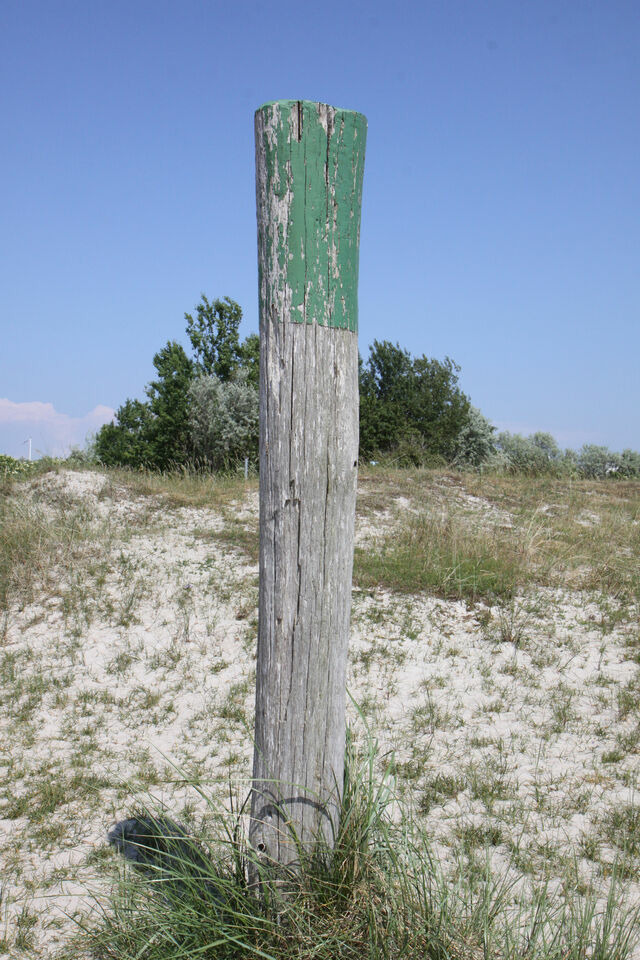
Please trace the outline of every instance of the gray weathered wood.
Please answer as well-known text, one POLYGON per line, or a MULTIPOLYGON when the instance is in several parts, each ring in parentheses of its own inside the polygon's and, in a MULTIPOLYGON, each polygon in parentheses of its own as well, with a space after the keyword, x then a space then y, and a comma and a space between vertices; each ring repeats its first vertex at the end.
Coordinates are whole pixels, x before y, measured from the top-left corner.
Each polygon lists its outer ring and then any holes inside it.
POLYGON ((306 102, 285 101, 267 105, 256 112, 257 207, 260 280, 260 577, 254 771, 250 840, 255 850, 272 863, 290 867, 298 858, 293 834, 307 850, 316 838, 331 844, 342 787, 345 738, 346 661, 349 635, 358 441, 357 270, 361 189, 366 123, 360 115, 306 102))

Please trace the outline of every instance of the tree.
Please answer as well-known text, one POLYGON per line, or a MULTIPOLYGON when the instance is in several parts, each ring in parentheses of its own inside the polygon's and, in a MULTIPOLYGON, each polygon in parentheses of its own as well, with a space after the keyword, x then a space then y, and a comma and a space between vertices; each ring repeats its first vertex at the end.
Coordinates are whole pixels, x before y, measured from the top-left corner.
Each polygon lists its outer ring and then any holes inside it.
POLYGON ((187 331, 196 359, 196 365, 199 372, 206 375, 213 375, 224 381, 228 381, 234 371, 240 364, 243 358, 238 331, 243 312, 239 305, 228 297, 210 302, 203 293, 200 303, 196 305, 195 316, 185 313, 187 324, 187 331))
POLYGON ((241 365, 242 369, 246 372, 247 382, 254 386, 258 390, 259 384, 260 337, 254 333, 248 335, 240 347, 241 365))
POLYGON ((108 466, 120 466, 137 467, 150 465, 153 459, 152 440, 153 416, 149 405, 138 400, 127 399, 123 405, 116 411, 116 423, 105 424, 98 432, 95 439, 95 456, 102 463, 108 466))
POLYGON ((539 431, 531 435, 530 439, 533 446, 540 450, 550 464, 554 464, 560 461, 562 453, 555 439, 550 433, 539 431))
POLYGON ((398 444, 406 433, 408 427, 407 416, 410 404, 413 382, 411 356, 407 351, 387 341, 380 343, 375 339, 366 365, 360 363, 360 451, 366 455, 381 451, 388 451, 398 444))
POLYGON ((150 383, 146 389, 153 421, 151 427, 152 465, 159 469, 167 469, 175 465, 184 463, 189 459, 191 452, 190 446, 188 414, 189 402, 189 389, 194 377, 194 363, 186 354, 182 346, 174 341, 170 341, 153 357, 153 363, 158 373, 158 378, 150 383))
MULTIPOLYGON (((158 375, 146 388, 148 402, 129 400, 118 410, 115 423, 104 426, 95 438, 96 456, 104 464, 163 469, 187 462, 193 455, 188 412, 191 401, 189 389, 196 375, 213 376, 223 383, 228 382, 242 369, 245 383, 257 393, 259 378, 259 336, 251 333, 241 344, 238 333, 242 312, 240 306, 228 297, 210 302, 204 294, 195 310, 195 316, 186 313, 187 329, 195 357, 190 359, 178 342, 170 341, 152 359, 158 375)), ((227 417, 230 407, 226 406, 219 416, 227 417)))
POLYGON ((447 357, 443 362, 423 356, 413 359, 409 352, 390 342, 374 340, 366 365, 360 363, 360 451, 363 456, 392 451, 403 441, 409 441, 422 450, 422 457, 437 455, 449 459, 454 458, 458 436, 469 415, 470 402, 458 386, 459 367, 447 357))
POLYGON ((449 460, 454 456, 458 437, 463 424, 468 420, 470 405, 469 399, 457 386, 460 367, 448 357, 441 361, 430 359, 424 355, 414 360, 415 389, 412 412, 412 421, 431 451, 449 460))

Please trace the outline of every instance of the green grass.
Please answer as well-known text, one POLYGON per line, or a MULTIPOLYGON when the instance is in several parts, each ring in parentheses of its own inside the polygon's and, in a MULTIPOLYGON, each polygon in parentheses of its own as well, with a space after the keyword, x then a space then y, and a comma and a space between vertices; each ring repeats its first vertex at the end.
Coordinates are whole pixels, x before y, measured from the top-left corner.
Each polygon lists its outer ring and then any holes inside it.
POLYGON ((104 554, 109 539, 107 525, 99 522, 82 501, 60 492, 35 493, 30 500, 23 495, 22 489, 25 479, 37 482, 45 470, 41 467, 18 480, 0 485, 0 611, 7 611, 11 603, 24 605, 40 595, 62 588, 68 611, 76 614, 83 608, 86 595, 85 585, 78 591, 79 575, 96 566, 95 560, 104 554))
POLYGON ((10 799, 3 809, 4 818, 11 820, 27 816, 32 824, 41 825, 53 814, 60 809, 81 799, 97 795, 100 789, 112 785, 109 780, 82 770, 68 774, 55 770, 44 769, 40 774, 30 778, 25 792, 10 799))
MULTIPOLYGON (((640 481, 570 481, 556 478, 463 473, 440 469, 402 470, 364 467, 360 471, 357 510, 361 519, 375 521, 399 498, 410 500, 413 510, 385 520, 386 533, 371 545, 354 550, 354 584, 367 589, 381 587, 404 593, 427 593, 449 599, 500 601, 507 604, 520 592, 536 586, 567 586, 600 591, 626 603, 640 599, 640 481), (509 523, 482 524, 465 500, 465 496, 477 497, 504 512, 509 523), (439 507, 445 493, 448 502, 445 511, 439 507), (599 523, 590 521, 592 514, 600 517, 599 523)), ((258 559, 258 521, 237 517, 230 505, 257 489, 255 478, 247 482, 234 475, 214 475, 184 471, 160 474, 141 471, 109 470, 110 483, 123 486, 134 495, 155 498, 164 506, 207 506, 219 510, 225 522, 222 528, 195 531, 198 538, 215 540, 246 554, 253 563, 258 559)))
POLYGON ((246 554, 252 562, 257 563, 259 554, 259 542, 257 521, 242 520, 234 516, 230 510, 223 510, 222 515, 225 522, 221 529, 196 530, 195 534, 199 539, 215 541, 246 554))
POLYGON ((183 506, 204 506, 215 509, 225 507, 232 501, 244 496, 246 492, 258 490, 256 478, 245 481, 240 475, 232 473, 215 473, 177 469, 160 473, 146 470, 129 470, 121 468, 109 468, 106 472, 113 486, 124 487, 130 494, 142 497, 159 498, 162 506, 178 507, 183 506))
POLYGON ((607 841, 621 849, 627 854, 636 855, 640 853, 640 805, 629 803, 612 810, 605 818, 602 825, 602 833, 607 841))
MULTIPOLYGON (((410 810, 399 808, 392 781, 376 778, 375 745, 358 755, 348 739, 340 828, 332 850, 318 844, 313 852, 299 850, 300 861, 283 886, 267 868, 259 868, 260 884, 252 884, 251 854, 237 818, 222 816, 211 799, 219 829, 216 835, 199 836, 198 843, 208 851, 212 861, 211 872, 195 877, 187 862, 176 855, 160 872, 144 877, 124 866, 115 883, 113 895, 96 927, 84 929, 62 953, 64 959, 87 954, 95 960, 258 960, 470 960, 477 958, 548 960, 622 960, 630 954, 638 911, 622 907, 614 878, 605 908, 598 910, 594 898, 574 893, 557 900, 544 884, 532 890, 529 907, 514 904, 509 881, 494 882, 481 853, 503 840, 498 828, 461 828, 462 846, 468 857, 467 866, 452 877, 442 875, 424 834, 414 825, 410 810)), ((202 786, 193 786, 204 797, 202 786)))
POLYGON ((449 599, 463 599, 475 600, 499 597, 511 598, 524 578, 525 559, 521 545, 514 535, 474 528, 453 512, 445 518, 424 513, 409 515, 376 544, 374 548, 356 548, 354 560, 354 583, 365 589, 383 587, 398 592, 416 593, 423 592, 449 599))
POLYGON ((537 524, 541 534, 532 555, 532 581, 553 586, 567 586, 597 591, 624 602, 640 602, 640 481, 570 481, 551 478, 468 474, 463 476, 463 483, 468 492, 512 513, 518 528, 523 529, 532 521, 537 524))
MULTIPOLYGON (((374 519, 400 496, 410 500, 412 509, 385 521, 385 534, 355 552, 354 583, 365 588, 383 587, 398 592, 412 593, 425 592, 448 599, 509 601, 517 594, 536 586, 570 587, 598 591, 623 604, 640 602, 640 482, 568 481, 555 478, 467 474, 442 471, 366 471, 361 473, 358 507, 362 516, 374 519), (467 500, 470 495, 503 512, 504 522, 481 523, 467 500)), ((608 616, 624 617, 624 613, 610 610, 608 616)))

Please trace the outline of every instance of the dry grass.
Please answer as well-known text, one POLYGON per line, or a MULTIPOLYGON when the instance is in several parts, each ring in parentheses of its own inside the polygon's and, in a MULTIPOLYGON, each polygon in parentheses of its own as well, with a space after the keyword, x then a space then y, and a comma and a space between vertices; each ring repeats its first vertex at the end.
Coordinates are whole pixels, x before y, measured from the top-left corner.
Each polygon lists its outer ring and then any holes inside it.
POLYGON ((640 482, 569 482, 550 478, 508 477, 497 475, 453 474, 440 471, 364 472, 359 508, 363 515, 382 520, 383 533, 356 553, 354 574, 356 583, 364 587, 382 586, 411 593, 426 591, 446 598, 477 599, 508 598, 537 586, 568 587, 600 592, 625 603, 640 600, 640 482), (411 503, 399 522, 389 522, 384 512, 401 497, 411 503))

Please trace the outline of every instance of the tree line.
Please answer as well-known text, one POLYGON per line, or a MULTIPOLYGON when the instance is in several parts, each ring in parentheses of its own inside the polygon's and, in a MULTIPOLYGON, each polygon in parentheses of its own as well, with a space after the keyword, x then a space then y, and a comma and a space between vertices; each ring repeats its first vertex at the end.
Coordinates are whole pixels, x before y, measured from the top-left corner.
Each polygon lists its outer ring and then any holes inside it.
MULTIPOLYGON (((229 296, 211 301, 203 294, 193 313, 184 315, 192 356, 176 341, 170 341, 152 357, 157 376, 145 387, 146 400, 129 399, 116 411, 115 422, 103 426, 95 438, 93 453, 102 464, 163 470, 184 466, 217 470, 230 470, 247 457, 257 462, 259 425, 258 398, 259 374, 259 336, 251 334, 241 341, 238 333, 243 311, 229 296)), ((561 450, 550 433, 537 433, 527 437, 506 432, 500 433, 470 401, 459 385, 460 367, 448 357, 441 361, 424 355, 414 357, 397 343, 373 340, 367 359, 359 362, 360 425, 360 457, 367 460, 392 462, 400 466, 450 465, 518 472, 563 474, 594 477, 640 476, 640 454, 630 450, 615 454, 604 447, 587 444, 579 451, 561 450)))

